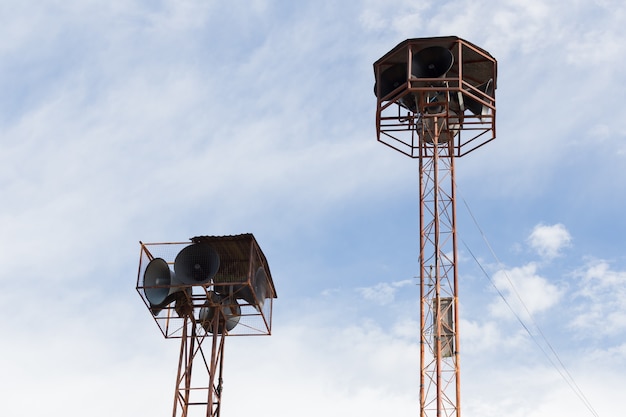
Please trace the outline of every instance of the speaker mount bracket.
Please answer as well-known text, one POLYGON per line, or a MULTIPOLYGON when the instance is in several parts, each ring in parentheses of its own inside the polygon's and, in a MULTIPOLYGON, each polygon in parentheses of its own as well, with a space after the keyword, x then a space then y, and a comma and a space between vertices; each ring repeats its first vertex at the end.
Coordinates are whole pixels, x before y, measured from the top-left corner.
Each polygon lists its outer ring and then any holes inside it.
POLYGON ((374 91, 377 98, 376 120, 378 141, 412 158, 420 158, 420 147, 433 146, 433 140, 424 126, 442 122, 441 130, 445 139, 437 142, 437 146, 449 146, 451 155, 463 156, 495 139, 495 115, 496 109, 495 94, 497 74, 497 62, 488 52, 459 37, 449 36, 445 37, 416 38, 403 41, 374 63, 375 84, 374 91), (420 119, 423 123, 414 123, 420 119))

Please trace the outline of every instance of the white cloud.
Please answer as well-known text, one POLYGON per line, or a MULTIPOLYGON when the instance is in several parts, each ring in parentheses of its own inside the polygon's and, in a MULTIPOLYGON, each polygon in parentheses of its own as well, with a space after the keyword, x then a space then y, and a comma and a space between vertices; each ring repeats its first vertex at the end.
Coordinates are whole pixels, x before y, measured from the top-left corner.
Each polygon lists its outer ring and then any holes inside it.
MULTIPOLYGON (((7 398, 5 414, 16 415, 156 415, 171 409, 178 342, 163 340, 134 291, 139 241, 181 240, 197 234, 260 233, 279 292, 272 337, 227 340, 224 414, 262 413, 269 400, 276 415, 416 415, 419 384, 418 297, 407 281, 383 282, 363 288, 363 264, 376 264, 388 276, 414 276, 417 251, 398 257, 398 247, 418 246, 418 164, 375 142, 372 62, 408 36, 459 35, 490 51, 499 61, 498 140, 463 160, 462 175, 491 197, 475 212, 503 206, 489 221, 506 235, 537 221, 527 209, 519 222, 506 222, 507 209, 530 195, 529 206, 541 213, 555 208, 540 201, 547 185, 568 186, 563 161, 576 157, 603 171, 590 171, 577 196, 605 186, 612 197, 604 200, 619 213, 624 203, 620 188, 622 166, 610 164, 611 150, 623 137, 622 79, 624 6, 617 1, 575 2, 567 9, 557 2, 506 0, 497 4, 483 0, 453 2, 409 1, 315 2, 259 1, 243 6, 207 1, 115 2, 29 0, 0 4, 0 87, 0 123, 2 142, 0 157, 0 314, 6 319, 0 347, 0 388, 7 398), (357 244, 377 247, 371 259, 346 259, 356 236, 366 236, 357 244)), ((538 415, 540 409, 557 411, 561 392, 550 384, 555 378, 513 352, 530 350, 522 330, 512 328, 504 305, 484 303, 495 315, 462 324, 462 358, 467 404, 478 415, 538 415)), ((587 334, 621 337, 624 327, 623 267, 594 264, 580 270, 575 328, 587 334)), ((563 333, 567 356, 580 358, 581 373, 609 409, 619 396, 610 388, 624 386, 623 342, 611 339, 611 346, 582 346, 563 333), (605 353, 616 369, 597 370, 605 353)), ((569 300, 525 259, 506 271, 531 312, 540 313, 569 300)), ((528 243, 547 256, 573 256, 563 250, 572 240, 557 229, 537 233, 528 243)), ((614 232, 594 238, 619 249, 621 217, 614 217, 614 232)), ((594 206, 572 214, 590 229, 595 228, 594 206)), ((516 309, 520 308, 502 270, 495 279, 516 309)), ((507 237, 499 238, 493 247, 511 247, 507 237)), ((463 296, 480 298, 481 285, 463 296)), ((587 415, 577 410, 567 411, 573 417, 587 415)))
POLYGON ((356 289, 364 299, 372 301, 380 305, 387 305, 393 302, 395 298, 395 295, 399 288, 416 283, 411 280, 405 280, 388 283, 382 282, 370 287, 363 287, 356 289))
POLYGON ((239 415, 259 412, 259 404, 272 403, 273 413, 277 415, 291 415, 296 408, 301 416, 316 416, 321 412, 333 416, 356 414, 367 416, 375 416, 391 412, 403 414, 416 411, 417 405, 414 392, 419 383, 419 345, 412 340, 408 341, 394 337, 390 330, 369 320, 341 321, 321 311, 314 316, 304 314, 282 324, 270 338, 239 338, 229 344, 228 361, 225 368, 229 372, 225 379, 229 391, 225 391, 224 410, 239 415), (243 395, 247 401, 237 401, 243 395))
POLYGON ((504 318, 513 318, 513 313, 523 320, 528 320, 528 314, 533 315, 546 311, 558 303, 563 295, 563 291, 543 277, 538 275, 537 264, 530 263, 521 267, 516 267, 509 269, 504 269, 496 272, 493 277, 494 284, 504 296, 506 303, 500 298, 490 305, 491 312, 495 317, 504 318))
POLYGON ((461 350, 472 356, 488 356, 496 353, 520 351, 526 351, 529 345, 528 334, 520 327, 513 328, 509 326, 504 326, 496 320, 487 319, 482 321, 476 320, 462 320, 459 329, 461 336, 461 350))
POLYGON ((541 256, 548 259, 554 258, 560 255, 561 251, 565 248, 571 245, 572 238, 569 232, 563 224, 546 225, 540 224, 534 227, 527 240, 528 244, 541 256))
POLYGON ((590 263, 576 272, 575 276, 578 280, 578 286, 574 300, 580 306, 574 310, 578 313, 572 319, 571 325, 575 328, 585 332, 586 337, 593 338, 611 336, 619 339, 626 330, 626 271, 619 271, 613 270, 608 262, 603 260, 597 260, 590 263))

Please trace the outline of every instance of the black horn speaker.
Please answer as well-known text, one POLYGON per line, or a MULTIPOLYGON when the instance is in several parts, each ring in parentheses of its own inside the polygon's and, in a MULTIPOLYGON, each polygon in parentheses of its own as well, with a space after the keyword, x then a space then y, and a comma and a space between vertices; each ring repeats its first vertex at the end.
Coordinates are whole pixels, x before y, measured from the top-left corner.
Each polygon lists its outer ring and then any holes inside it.
POLYGON ((447 48, 440 46, 432 46, 423 49, 413 55, 412 62, 412 76, 419 78, 439 78, 444 77, 451 68, 454 62, 453 54, 447 48))
POLYGON ((239 322, 241 315, 241 309, 236 299, 210 292, 208 301, 200 310, 199 315, 199 319, 202 326, 207 332, 221 334, 233 330, 239 322))
POLYGON ((225 294, 232 294, 233 297, 243 300, 248 304, 252 306, 260 312, 262 310, 265 300, 271 296, 271 292, 264 267, 259 267, 256 272, 252 277, 250 284, 237 284, 218 291, 219 292, 225 294))
MULTIPOLYGON (((478 101, 464 94, 463 97, 464 107, 469 110, 474 114, 480 117, 485 116, 489 114, 491 110, 488 106, 484 105, 478 101)), ((478 86, 477 85, 477 89, 489 97, 493 97, 494 93, 493 82, 492 78, 486 82, 478 86)))
POLYGON ((174 270, 177 277, 182 283, 190 285, 200 285, 209 283, 218 271, 220 263, 220 259, 218 254, 209 244, 201 243, 196 243, 186 247, 176 256, 174 264, 174 270))
POLYGON ((166 261, 161 258, 154 258, 147 266, 143 276, 144 280, 143 285, 146 298, 150 304, 150 308, 155 316, 166 306, 175 301, 185 304, 185 290, 180 281, 176 279, 176 275, 169 267, 166 261))
MULTIPOLYGON (((380 81, 380 98, 384 97, 403 84, 407 83, 407 72, 406 63, 402 63, 400 64, 394 64, 381 72, 379 81, 380 81)), ((374 93, 377 94, 377 83, 374 84, 374 93)))

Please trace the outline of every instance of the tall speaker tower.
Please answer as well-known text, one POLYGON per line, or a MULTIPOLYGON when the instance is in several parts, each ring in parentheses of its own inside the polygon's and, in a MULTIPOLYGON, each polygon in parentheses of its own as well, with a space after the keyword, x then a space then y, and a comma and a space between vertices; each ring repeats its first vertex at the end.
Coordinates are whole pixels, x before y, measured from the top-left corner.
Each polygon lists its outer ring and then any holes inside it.
POLYGON ((454 161, 495 139, 495 98, 497 62, 488 52, 458 37, 412 38, 402 42, 374 63, 375 83, 374 91, 377 98, 376 120, 378 141, 412 158, 418 159, 420 184, 419 194, 420 254, 420 405, 421 417, 461 417, 458 309, 458 284, 454 161))
POLYGON ((155 243, 141 243, 140 261, 136 288, 165 338, 180 339, 180 350, 172 417, 219 417, 223 389, 224 349, 226 336, 271 335, 272 306, 276 293, 267 261, 252 233, 232 236, 201 236, 192 238, 191 242, 155 243))

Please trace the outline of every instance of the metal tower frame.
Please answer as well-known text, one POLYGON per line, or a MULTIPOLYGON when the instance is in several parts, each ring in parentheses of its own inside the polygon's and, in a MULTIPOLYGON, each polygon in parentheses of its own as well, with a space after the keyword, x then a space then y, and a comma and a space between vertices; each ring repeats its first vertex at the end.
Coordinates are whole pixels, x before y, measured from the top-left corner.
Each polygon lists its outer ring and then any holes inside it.
MULTIPOLYGON (((224 354, 226 336, 271 335, 273 300, 277 296, 267 261, 252 233, 229 236, 201 236, 192 238, 190 242, 146 243, 140 242, 141 247, 136 289, 166 339, 180 339, 180 348, 172 417, 220 417, 223 386, 224 354), (218 256, 216 272, 212 278, 190 284, 178 278, 178 274, 170 270, 171 265, 176 269, 178 255, 193 245, 208 245, 218 256), (163 263, 166 277, 150 280, 146 278, 146 272, 153 261, 163 263), (164 302, 154 305, 150 296, 163 290, 168 294, 164 302)), ((192 269, 199 266, 194 262, 202 262, 206 258, 203 254, 200 261, 195 258, 191 263, 192 269)))
MULTIPOLYGON (((423 416, 431 415, 440 416, 459 416, 460 399, 459 333, 457 328, 458 298, 456 226, 454 191, 454 158, 451 154, 450 146, 422 146, 422 156, 420 160, 420 341, 420 403, 423 416)), ((438 131, 435 136, 435 144, 439 138, 438 131)))
POLYGON ((413 38, 402 42, 374 63, 375 78, 377 140, 408 156, 419 160, 420 244, 419 262, 420 266, 420 417, 461 417, 460 384, 457 250, 454 158, 465 155, 495 139, 495 94, 497 71, 497 62, 488 52, 458 37, 413 38))
MULTIPOLYGON (((219 333, 198 334, 196 320, 191 316, 187 316, 182 331, 181 343, 178 368, 176 380, 176 388, 172 415, 184 417, 199 415, 210 417, 219 417, 220 413, 222 387, 223 379, 223 359, 225 340, 225 336, 219 333), (206 355, 203 349, 203 343, 206 339, 210 339, 210 356, 206 355), (191 407, 202 414, 192 413, 191 407)), ((217 314, 213 319, 216 327, 220 319, 217 314)))

